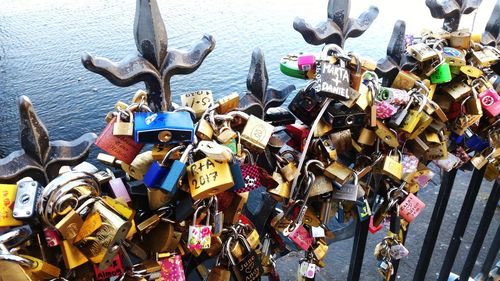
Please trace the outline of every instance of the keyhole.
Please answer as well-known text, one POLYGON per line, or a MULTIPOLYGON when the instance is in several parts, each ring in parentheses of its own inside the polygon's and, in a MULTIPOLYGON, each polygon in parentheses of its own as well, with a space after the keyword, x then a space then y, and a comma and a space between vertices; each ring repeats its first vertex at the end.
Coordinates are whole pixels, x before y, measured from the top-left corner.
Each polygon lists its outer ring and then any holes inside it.
POLYGON ((23 204, 25 204, 29 203, 29 202, 31 198, 29 194, 24 194, 21 198, 20 202, 23 204))

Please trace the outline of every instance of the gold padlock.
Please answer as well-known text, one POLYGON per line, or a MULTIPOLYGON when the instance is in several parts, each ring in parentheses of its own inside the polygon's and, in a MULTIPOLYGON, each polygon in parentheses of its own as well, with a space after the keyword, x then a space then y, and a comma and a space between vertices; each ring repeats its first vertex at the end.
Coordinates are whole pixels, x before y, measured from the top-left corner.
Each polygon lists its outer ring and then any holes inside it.
POLYGON ((87 262, 88 262, 88 260, 84 254, 69 241, 67 240, 63 240, 61 246, 62 253, 65 266, 68 269, 72 269, 77 267, 87 262))
MULTIPOLYGON (((151 150, 152 155, 151 155, 154 160, 160 162, 164 159, 166 155, 174 146, 174 145, 159 144, 155 144, 151 150)), ((170 159, 179 159, 180 157, 180 153, 174 152, 176 153, 171 153, 174 155, 171 155, 170 159)))
POLYGON ((375 131, 376 135, 385 143, 391 147, 395 148, 399 146, 399 142, 396 134, 393 130, 386 127, 385 124, 378 120, 377 121, 377 127, 375 131))
POLYGON ((308 208, 304 214, 303 223, 312 227, 319 227, 321 223, 321 221, 317 214, 310 208, 308 208))
MULTIPOLYGON (((283 153, 279 155, 277 155, 277 160, 278 160, 277 164, 280 170, 280 172, 283 176, 286 181, 291 182, 298 176, 299 172, 297 168, 293 162, 286 159, 287 158, 281 157, 285 154, 283 153)), ((295 157, 293 154, 292 157, 293 155, 295 159, 295 157)))
POLYGON ((315 257, 319 260, 323 260, 326 255, 328 251, 328 246, 324 240, 323 239, 319 239, 316 244, 313 251, 315 257))
POLYGON ((129 121, 127 122, 123 121, 123 119, 122 115, 125 113, 121 112, 120 112, 117 117, 116 121, 113 125, 113 135, 118 136, 133 136, 134 130, 134 116, 130 110, 125 111, 129 117, 129 121))
POLYGON ((397 181, 399 181, 402 179, 403 171, 403 166, 400 161, 402 160, 402 156, 400 151, 395 152, 400 155, 399 156, 396 160, 395 158, 392 154, 394 150, 390 150, 392 151, 388 154, 390 155, 385 156, 384 159, 381 169, 381 173, 388 176, 397 181))
POLYGON ((335 161, 327 167, 326 167, 324 171, 324 175, 331 179, 335 180, 337 182, 342 185, 346 183, 350 178, 352 174, 352 170, 346 166, 342 164, 337 161, 335 161))
POLYGON ((231 93, 217 101, 216 105, 216 109, 217 113, 222 114, 224 114, 237 108, 239 104, 240 98, 238 93, 231 93))
POLYGON ((232 187, 234 183, 228 162, 219 162, 207 157, 197 161, 187 167, 188 178, 191 196, 195 200, 204 199, 222 192, 232 187))
POLYGON ((218 141, 223 144, 227 144, 233 140, 237 138, 237 133, 228 126, 225 126, 220 129, 218 134, 216 137, 217 141, 218 141))
POLYGON ((19 256, 28 260, 32 262, 33 264, 30 270, 34 275, 42 279, 49 279, 56 278, 60 276, 60 268, 56 267, 56 266, 49 263, 40 259, 31 256, 23 255, 19 255, 19 256))
POLYGON ((4 227, 19 226, 23 224, 23 222, 19 220, 14 219, 13 214, 13 208, 16 196, 17 190, 17 185, 13 184, 0 184, 0 202, 3 202, 0 205, 0 227, 4 227))
POLYGON ((316 175, 313 183, 309 192, 309 196, 312 197, 324 194, 333 191, 333 187, 331 179, 327 178, 326 176, 320 175, 316 175))
POLYGON ((83 220, 79 214, 77 213, 72 209, 70 209, 70 210, 55 226, 55 227, 61 234, 64 239, 69 241, 72 242, 78 234, 83 224, 83 220))
POLYGON ((482 67, 489 67, 493 65, 499 60, 500 60, 500 53, 494 48, 485 46, 481 49, 476 51, 477 50, 472 50, 472 58, 476 63, 482 67))
POLYGON ((241 134, 241 142, 250 149, 256 151, 261 152, 265 149, 274 130, 274 126, 257 117, 250 115, 244 128, 241 134))
POLYGON ((277 172, 273 172, 272 177, 277 183, 278 181, 278 185, 276 188, 270 189, 267 190, 275 200, 280 202, 290 198, 291 184, 283 178, 282 174, 277 172))
POLYGON ((230 281, 231 279, 231 273, 228 268, 226 265, 226 267, 221 265, 215 265, 211 270, 208 276, 208 281, 230 281))
POLYGON ((422 117, 424 108, 427 101, 427 97, 423 96, 420 100, 419 108, 417 110, 413 109, 410 109, 407 114, 401 125, 401 130, 411 134, 415 129, 417 125, 422 117))
POLYGON ((420 62, 424 62, 438 57, 439 55, 436 50, 433 49, 426 44, 424 43, 416 43, 418 44, 411 45, 407 47, 407 52, 413 57, 420 62))
POLYGON ((148 203, 151 210, 155 210, 167 204, 172 199, 172 195, 165 191, 159 188, 147 188, 148 203))
POLYGON ((235 224, 239 221, 239 217, 248 199, 248 192, 244 192, 246 193, 235 193, 233 198, 229 206, 224 213, 224 224, 235 224))
POLYGON ((203 118, 199 120, 199 121, 196 132, 196 136, 201 140, 208 140, 206 141, 212 140, 213 134, 214 136, 214 131, 212 127, 208 121, 205 119, 203 118))
POLYGON ((367 128, 362 128, 360 134, 358 138, 358 143, 365 145, 372 146, 373 146, 375 142, 377 137, 374 131, 367 128))
POLYGON ((429 127, 433 121, 433 118, 426 113, 427 112, 422 112, 422 114, 418 123, 416 127, 410 135, 408 135, 408 139, 412 140, 416 138, 424 132, 427 127, 429 127))
MULTIPOLYGON (((458 101, 465 97, 469 95, 471 91, 471 87, 464 82, 462 81, 457 81, 444 85, 442 88, 443 91, 453 98, 454 101, 458 101)), ((438 102, 440 106, 442 105, 438 102)))
POLYGON ((500 161, 496 160, 487 164, 487 166, 485 172, 485 179, 489 181, 493 181, 500 177, 500 161))
POLYGON ((152 151, 147 151, 142 153, 141 153, 136 156, 130 165, 127 164, 123 162, 120 163, 122 169, 129 175, 134 178, 138 180, 143 180, 144 176, 154 161, 155 161, 152 155, 152 151))

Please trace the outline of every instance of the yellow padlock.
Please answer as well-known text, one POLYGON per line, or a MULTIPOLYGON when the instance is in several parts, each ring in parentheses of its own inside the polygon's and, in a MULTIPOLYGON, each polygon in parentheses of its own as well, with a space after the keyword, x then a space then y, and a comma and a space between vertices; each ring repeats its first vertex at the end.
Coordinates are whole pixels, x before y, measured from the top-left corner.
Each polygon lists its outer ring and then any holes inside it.
POLYGON ((406 132, 408 133, 412 133, 419 122, 423 114, 423 111, 427 101, 427 96, 423 96, 420 100, 420 104, 418 110, 412 109, 409 110, 408 113, 403 121, 402 125, 401 130, 406 132))
POLYGON ((24 223, 13 218, 13 210, 17 189, 17 185, 5 184, 0 184, 0 227, 20 226, 24 223))
POLYGON ((232 187, 234 183, 228 162, 222 162, 216 161, 207 157, 197 161, 194 163, 188 166, 187 170, 191 196, 195 200, 204 199, 222 192, 232 187))
POLYGON ((45 279, 49 279, 56 278, 60 276, 60 270, 59 268, 40 259, 31 256, 23 255, 18 255, 33 262, 33 265, 31 269, 30 269, 32 273, 40 278, 45 279))

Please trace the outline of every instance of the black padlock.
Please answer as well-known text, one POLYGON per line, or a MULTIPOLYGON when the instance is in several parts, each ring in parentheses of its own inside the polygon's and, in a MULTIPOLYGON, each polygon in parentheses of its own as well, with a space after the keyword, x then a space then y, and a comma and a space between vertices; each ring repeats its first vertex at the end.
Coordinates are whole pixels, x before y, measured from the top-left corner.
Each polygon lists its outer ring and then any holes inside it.
POLYGON ((263 273, 263 269, 261 259, 254 250, 252 250, 247 240, 242 235, 238 235, 237 240, 241 243, 243 243, 247 252, 245 256, 238 262, 236 260, 229 249, 231 249, 231 244, 233 240, 233 237, 230 237, 227 242, 229 246, 227 252, 229 258, 232 265, 232 270, 235 276, 238 281, 253 281, 260 280, 263 273))
POLYGON ((315 89, 315 82, 313 81, 305 88, 300 90, 293 99, 288 106, 291 113, 306 125, 310 126, 318 115, 325 98, 318 95, 315 89))
POLYGON ((331 103, 328 107, 325 113, 322 117, 324 121, 331 125, 335 129, 343 129, 359 127, 366 125, 366 113, 357 109, 353 108, 349 108, 339 103, 331 103))

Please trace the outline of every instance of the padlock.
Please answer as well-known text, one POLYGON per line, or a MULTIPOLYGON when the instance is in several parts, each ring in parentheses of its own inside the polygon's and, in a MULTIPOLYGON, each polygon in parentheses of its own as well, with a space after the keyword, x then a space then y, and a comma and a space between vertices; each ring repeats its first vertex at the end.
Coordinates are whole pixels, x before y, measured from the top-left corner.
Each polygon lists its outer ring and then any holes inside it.
POLYGON ((218 114, 224 114, 230 111, 234 110, 238 107, 240 100, 239 94, 237 93, 232 93, 226 96, 225 96, 218 100, 214 107, 218 114))
POLYGON ((194 214, 193 221, 192 225, 189 226, 188 249, 193 250, 207 249, 210 248, 211 243, 212 227, 209 223, 210 215, 210 210, 203 206, 199 206, 196 210, 194 214), (197 217, 199 210, 206 208, 208 213, 206 216, 206 221, 205 225, 197 225, 196 223, 197 217))
POLYGON ((72 242, 77 235, 79 231, 83 224, 83 220, 79 214, 77 213, 72 209, 55 225, 55 227, 61 234, 64 240, 68 240, 68 241, 72 242))
POLYGON ((366 125, 366 119, 367 115, 365 112, 353 107, 354 108, 349 108, 339 103, 330 103, 325 113, 322 117, 323 120, 330 124, 333 128, 338 129, 347 129, 359 127, 366 125))
POLYGON ((349 78, 349 71, 345 67, 345 63, 340 59, 341 65, 334 65, 328 61, 330 51, 342 52, 341 51, 340 47, 334 44, 328 44, 323 47, 321 57, 321 61, 319 64, 319 69, 316 70, 317 74, 317 83, 316 90, 320 96, 322 96, 339 100, 349 100, 349 87, 350 83, 349 78))
POLYGON ((296 161, 296 156, 293 152, 289 151, 287 151, 280 153, 280 154, 277 158, 277 164, 281 174, 284 178, 286 181, 291 182, 299 175, 299 172, 293 161, 296 161), (287 154, 291 155, 294 159, 291 161, 283 157, 286 153, 287 154))
POLYGON ((249 159, 249 163, 245 163, 240 166, 242 176, 244 180, 244 187, 237 189, 233 189, 235 193, 240 193, 249 192, 258 188, 261 186, 260 175, 260 171, 254 161, 251 153, 247 153, 246 157, 249 159))
POLYGON ((433 118, 424 111, 421 113, 420 119, 412 133, 407 136, 407 139, 412 140, 416 138, 420 135, 430 126, 433 121, 433 118))
POLYGON ((320 175, 316 175, 316 176, 311 188, 310 195, 308 195, 312 197, 317 196, 328 193, 333 191, 333 187, 331 179, 327 178, 326 176, 320 175))
POLYGON ((324 240, 323 239, 319 239, 316 244, 313 251, 314 256, 319 260, 323 260, 326 255, 328 251, 328 246, 324 240))
POLYGON ((215 266, 211 269, 207 281, 230 281, 231 279, 231 273, 227 267, 220 264, 216 262, 215 266))
POLYGON ((465 56, 463 52, 457 49, 449 47, 444 47, 442 53, 445 60, 450 66, 462 66, 466 64, 465 56))
POLYGON ((68 269, 72 269, 77 267, 83 264, 88 262, 88 260, 84 254, 69 241, 67 240, 63 240, 61 244, 61 248, 63 256, 64 263, 66 268, 68 269))
POLYGON ((26 255, 19 255, 19 257, 29 260, 32 264, 30 271, 37 277, 41 279, 47 279, 58 278, 60 275, 61 271, 58 267, 38 258, 26 255))
POLYGON ((469 50, 471 43, 471 33, 467 30, 456 30, 458 31, 451 32, 449 42, 451 47, 459 49, 469 50))
POLYGON ((400 216, 406 220, 408 222, 412 222, 421 212, 425 207, 425 204, 417 197, 412 193, 409 193, 407 197, 405 199, 399 206, 399 212, 400 216))
POLYGON ((259 152, 263 151, 267 145, 270 139, 274 129, 274 126, 273 126, 259 118, 252 115, 250 115, 244 128, 241 134, 241 142, 247 147, 252 150, 259 152))
POLYGON ((298 279, 296 280, 306 280, 299 277, 303 277, 311 279, 312 279, 315 277, 316 271, 316 265, 311 261, 309 261, 305 260, 301 262, 298 271, 298 279))
POLYGON ((500 52, 496 49, 492 47, 486 46, 484 46, 478 50, 472 50, 472 59, 474 62, 482 67, 490 67, 496 63, 500 58, 500 52))
POLYGON ((458 101, 462 99, 468 95, 471 91, 471 87, 466 84, 465 82, 460 81, 456 81, 448 84, 442 87, 442 90, 453 98, 454 101, 458 101))
POLYGON ((157 225, 143 235, 143 238, 145 249, 151 252, 173 252, 177 247, 179 245, 182 234, 179 232, 175 231, 173 223, 163 221, 159 221, 157 225))
POLYGON ((169 171, 167 167, 167 162, 173 154, 183 149, 185 146, 178 146, 171 149, 160 162, 154 161, 147 171, 143 178, 143 181, 146 186, 150 188, 157 187, 161 184, 169 171))
POLYGON ((480 153, 477 153, 470 161, 473 166, 478 170, 482 169, 489 161, 489 158, 494 154, 496 149, 492 147, 489 147, 480 153))
POLYGON ((500 111, 500 97, 498 93, 493 89, 487 89, 487 90, 481 93, 478 97, 484 110, 488 113, 488 115, 492 117, 496 117, 499 115, 500 111))
POLYGON ((161 266, 161 281, 186 281, 184 270, 182 258, 179 254, 170 254, 166 257, 162 257, 159 261, 161 266))
POLYGON ((179 160, 174 160, 165 176, 161 181, 159 187, 163 190, 170 193, 174 194, 176 192, 176 188, 179 180, 185 175, 186 171, 186 163, 189 156, 193 147, 190 143, 186 148, 179 160))
POLYGON ((313 82, 306 87, 300 90, 289 104, 288 108, 292 114, 306 125, 309 126, 311 125, 321 109, 321 106, 325 99, 324 97, 320 97, 316 92, 314 87, 315 83, 313 82))
POLYGON ((375 142, 377 137, 374 131, 367 128, 362 128, 358 138, 358 143, 365 145, 372 146, 373 146, 375 142))
POLYGON ((407 52, 414 58, 420 62, 423 62, 434 59, 434 58, 438 57, 438 52, 430 47, 424 43, 418 43, 407 47, 407 52))
POLYGON ((187 169, 188 173, 188 179, 191 195, 194 200, 207 198, 222 192, 232 187, 234 183, 228 162, 219 162, 206 157, 190 165, 187 169))
POLYGON ((96 140, 95 145, 124 163, 130 165, 134 159, 140 152, 144 145, 135 142, 133 138, 129 136, 117 136, 113 135, 113 129, 116 122, 116 116, 108 123, 106 127, 96 140))
POLYGON ((213 96, 212 91, 208 90, 200 90, 194 92, 183 94, 181 96, 181 105, 186 106, 192 108, 196 117, 200 118, 203 114, 209 107, 210 105, 214 104, 213 96))
POLYGON ((211 140, 214 134, 214 131, 212 127, 208 121, 206 119, 202 118, 201 118, 198 123, 196 130, 196 136, 201 140, 211 140))
POLYGON ((399 142, 397 137, 397 133, 393 130, 386 127, 382 121, 377 120, 377 126, 375 132, 376 134, 383 142, 391 147, 395 148, 399 146, 399 142))
POLYGON ((351 169, 337 161, 335 161, 327 167, 326 167, 323 174, 329 178, 334 180, 340 184, 343 184, 347 182, 351 176, 353 172, 351 169))
POLYGON ((59 234, 58 234, 57 230, 51 227, 44 227, 43 230, 44 236, 48 247, 53 247, 61 245, 62 241, 59 234))
POLYGON ((369 205, 367 200, 365 196, 361 196, 363 197, 358 197, 358 198, 356 202, 356 210, 360 221, 365 221, 371 217, 372 213, 369 205))
POLYGON ((284 57, 281 58, 280 63, 280 71, 284 74, 291 77, 303 79, 314 79, 315 75, 315 68, 308 71, 299 69, 298 62, 298 58, 302 53, 298 54, 289 54, 284 57))
POLYGON ((450 67, 448 63, 446 62, 442 62, 430 76, 430 79, 433 84, 440 84, 449 82, 453 79, 452 78, 450 67))
POLYGON ((388 122, 389 127, 394 128, 392 129, 397 129, 400 127, 407 116, 410 108, 412 106, 415 99, 412 97, 408 103, 405 107, 401 107, 398 112, 393 115, 388 122))
POLYGON ((43 187, 36 181, 28 180, 18 182, 17 187, 16 197, 13 208, 12 213, 13 218, 18 219, 25 220, 33 218, 35 214, 35 209, 38 198, 41 194, 43 187))
POLYGON ((248 199, 248 193, 233 193, 234 195, 228 207, 224 212, 224 223, 227 224, 231 224, 231 225, 236 223, 239 221, 240 215, 248 199))
POLYGON ((334 189, 333 193, 332 194, 332 199, 336 200, 340 200, 351 201, 356 202, 358 197, 358 189, 359 187, 358 176, 357 172, 353 172, 352 175, 352 183, 345 183, 341 185, 339 189, 334 189))
POLYGON ((132 200, 129 194, 124 182, 123 182, 122 178, 116 178, 114 174, 111 170, 107 169, 108 173, 109 174, 110 174, 112 178, 108 183, 115 198, 118 199, 122 200, 128 204, 131 204, 132 200))
POLYGON ((201 151, 205 156, 212 159, 216 161, 224 162, 228 162, 233 158, 233 154, 231 150, 227 146, 223 145, 220 144, 214 141, 199 141, 196 147, 196 148, 193 152, 201 151))
MULTIPOLYGON (((260 258, 254 250, 252 250, 250 246, 246 240, 242 235, 239 235, 235 238, 239 241, 245 246, 246 254, 241 260, 242 261, 237 262, 231 253, 231 251, 227 251, 227 255, 230 261, 232 270, 235 276, 237 281, 253 281, 260 280, 260 276, 263 274, 263 270, 260 258)), ((230 246, 234 240, 234 237, 229 237, 227 244, 230 246)))
POLYGON ((399 89, 404 90, 410 90, 414 87, 415 83, 419 78, 415 75, 411 73, 404 71, 399 71, 397 75, 391 85, 391 88, 399 89))
POLYGON ((298 69, 302 71, 306 71, 315 70, 316 63, 316 59, 314 55, 312 54, 300 54, 297 58, 298 69))
POLYGON ((423 114, 424 107, 427 102, 427 96, 423 95, 419 100, 419 107, 417 110, 413 109, 410 109, 404 119, 401 125, 401 130, 411 134, 412 133, 419 122, 423 114))
POLYGON ((136 143, 148 143, 157 144, 166 143, 164 144, 177 143, 192 142, 194 135, 194 125, 189 112, 181 111, 176 112, 161 112, 157 113, 147 112, 134 112, 135 123, 134 126, 134 139, 136 143))
POLYGON ((124 274, 125 273, 124 268, 124 267, 121 260, 120 255, 116 255, 113 259, 111 263, 107 268, 103 269, 99 269, 97 265, 93 264, 94 272, 95 272, 96 280, 108 280, 106 279, 111 278, 114 276, 120 276, 124 274))
POLYGON ((286 133, 290 135, 291 139, 286 143, 288 145, 296 150, 300 150, 301 152, 304 148, 305 142, 310 131, 308 126, 297 124, 290 124, 285 127, 285 129, 286 133))
POLYGON ((276 201, 281 201, 279 202, 286 200, 290 198, 291 187, 290 182, 285 180, 282 175, 282 174, 277 172, 273 172, 272 177, 277 183, 278 181, 278 186, 275 188, 269 189, 267 190, 276 201))
POLYGON ((116 121, 113 125, 113 135, 118 136, 133 136, 134 124, 134 118, 132 112, 129 110, 125 110, 127 111, 120 112, 117 117, 116 121), (129 120, 128 122, 123 121, 125 117, 121 117, 127 113, 129 120))
POLYGON ((237 135, 237 133, 228 126, 223 126, 219 131, 219 132, 216 137, 217 141, 221 143, 222 144, 226 144, 230 142, 232 140, 236 139, 237 135))

